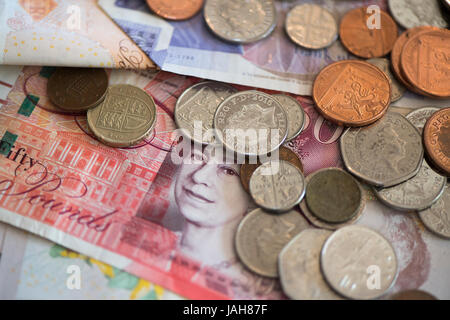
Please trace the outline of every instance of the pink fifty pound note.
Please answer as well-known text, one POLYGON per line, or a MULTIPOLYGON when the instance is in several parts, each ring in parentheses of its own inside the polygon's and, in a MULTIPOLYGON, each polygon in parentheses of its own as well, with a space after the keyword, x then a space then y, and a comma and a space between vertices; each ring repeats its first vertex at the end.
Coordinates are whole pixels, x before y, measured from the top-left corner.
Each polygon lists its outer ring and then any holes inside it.
MULTIPOLYGON (((172 159, 174 136, 173 111, 177 97, 189 86, 201 80, 162 72, 144 77, 129 71, 112 71, 110 83, 127 82, 141 87, 153 96, 157 105, 158 120, 155 132, 149 140, 135 148, 115 149, 107 147, 92 138, 86 127, 85 118, 59 115, 46 111, 45 81, 38 68, 25 68, 15 81, 0 110, 0 136, 4 136, 6 131, 18 137, 11 152, 0 158, 0 220, 40 235, 69 248, 140 276, 189 298, 214 299, 275 299, 284 298, 278 281, 257 276, 246 270, 234 253, 233 242, 236 226, 253 204, 241 186, 238 165, 223 165, 173 164, 172 159), (40 98, 32 114, 28 117, 17 113, 27 93, 40 98)), ((419 261, 427 261, 432 254, 422 237, 423 231, 410 216, 383 217, 393 213, 373 200, 364 216, 364 223, 380 229, 393 243, 401 259, 397 290, 410 286, 421 287, 430 276, 430 267, 419 261)), ((338 143, 342 128, 330 124, 317 114, 309 97, 296 97, 308 115, 305 131, 288 145, 302 158, 306 175, 321 168, 341 165, 338 143)))

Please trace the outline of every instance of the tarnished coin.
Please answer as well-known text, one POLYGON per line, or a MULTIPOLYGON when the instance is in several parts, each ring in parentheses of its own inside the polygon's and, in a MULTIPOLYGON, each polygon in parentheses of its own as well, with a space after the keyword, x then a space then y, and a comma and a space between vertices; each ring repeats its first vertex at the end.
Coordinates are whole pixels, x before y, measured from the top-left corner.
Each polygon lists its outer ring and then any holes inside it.
POLYGON ((333 15, 327 10, 319 5, 309 4, 302 4, 296 6, 288 12, 285 22, 285 28, 288 35, 293 42, 305 48, 312 49, 321 49, 329 46, 337 39, 337 23, 333 15))
POLYGON ((237 89, 229 85, 222 83, 210 81, 205 81, 194 85, 184 91, 177 101, 174 112, 176 125, 182 130, 184 135, 196 142, 206 144, 214 142, 213 125, 214 119, 214 115, 220 103, 229 96, 237 92, 237 89))
POLYGON ((278 257, 280 252, 283 248, 292 238, 305 229, 309 228, 308 222, 303 218, 299 212, 293 210, 283 214, 277 215, 272 214, 260 209, 255 209, 244 217, 240 223, 237 230, 235 240, 235 245, 237 254, 244 265, 252 271, 260 275, 274 278, 278 277, 278 257))
POLYGON ((106 97, 101 104, 87 112, 87 122, 90 129, 97 138, 102 142, 112 147, 126 147, 135 145, 150 135, 156 123, 156 108, 152 97, 140 88, 130 85, 113 85, 108 88, 106 97))
POLYGON ((206 0, 204 11, 204 16, 206 23, 213 33, 225 40, 238 43, 249 43, 257 41, 267 36, 272 32, 276 25, 276 12, 273 0, 206 0))
POLYGON ((105 97, 108 86, 108 77, 105 69, 87 68, 76 68, 60 67, 49 78, 47 86, 47 94, 52 103, 61 109, 76 112, 85 111, 98 105, 105 97))
POLYGON ((251 177, 249 187, 251 196, 257 205, 268 210, 281 212, 286 211, 291 209, 301 201, 305 193, 305 183, 303 174, 297 167, 288 162, 283 160, 277 161, 270 161, 263 164, 256 169, 251 177))
POLYGON ((432 115, 427 121, 423 130, 424 143, 426 152, 434 165, 448 176, 450 176, 450 107, 440 110, 432 115))
POLYGON ((288 128, 286 113, 280 103, 272 96, 262 92, 256 91, 241 91, 230 96, 221 103, 217 109, 214 118, 214 126, 217 136, 226 148, 240 154, 255 156, 264 155, 277 149, 286 139, 288 128))
POLYGON ((389 0, 388 3, 389 9, 393 17, 400 25, 406 29, 425 25, 434 26, 442 28, 447 28, 447 23, 442 16, 438 1, 408 0, 389 0))
POLYGON ((146 0, 149 7, 158 15, 166 19, 173 20, 184 20, 190 18, 200 11, 203 5, 203 0, 146 0))
POLYGON ((280 281, 284 292, 289 298, 297 300, 339 300, 343 299, 331 289, 324 279, 320 267, 320 252, 325 241, 332 233, 331 231, 316 229, 305 229, 297 235, 284 247, 279 256, 278 261, 280 281))
POLYGON ((446 184, 447 179, 430 168, 426 161, 424 160, 418 173, 410 179, 400 184, 387 188, 379 189, 374 187, 373 190, 379 200, 388 206, 400 211, 419 210, 423 210, 429 207, 439 199, 443 192, 446 184))
MULTIPOLYGON (((245 190, 249 193, 249 185, 250 179, 253 173, 261 164, 259 162, 255 164, 253 163, 246 163, 241 165, 240 172, 240 176, 241 182, 245 190)), ((295 166, 303 172, 303 165, 301 161, 297 155, 290 149, 286 147, 281 146, 278 152, 279 159, 284 160, 289 162, 295 166)))
POLYGON ((436 234, 446 238, 450 239, 450 183, 447 183, 446 187, 443 194, 437 202, 433 206, 428 209, 423 211, 419 211, 419 215, 422 221, 428 229, 436 234))
POLYGON ((344 60, 329 65, 320 71, 314 82, 312 92, 313 98, 318 110, 324 118, 339 125, 352 126, 352 127, 369 125, 383 116, 390 104, 391 88, 387 75, 378 68, 364 61, 350 60, 344 60))
POLYGON ((397 38, 398 29, 396 24, 388 13, 380 9, 378 21, 373 19, 373 12, 366 7, 360 7, 352 10, 346 13, 342 19, 340 24, 339 33, 342 44, 353 54, 362 58, 372 58, 385 56, 391 51, 397 38), (378 27, 376 23, 380 24, 378 27))
POLYGON ((407 290, 396 293, 392 297, 391 295, 391 300, 438 300, 436 297, 427 292, 420 290, 407 290))
POLYGON ((280 103, 284 109, 286 113, 288 121, 288 132, 287 136, 286 141, 290 141, 296 138, 302 131, 304 127, 305 121, 305 114, 303 109, 298 101, 294 98, 290 96, 283 94, 276 94, 272 96, 274 96, 280 103))
POLYGON ((411 178, 417 174, 421 166, 423 155, 422 139, 417 129, 403 116, 398 113, 392 112, 387 112, 384 117, 372 125, 362 128, 350 128, 345 131, 340 139, 340 144, 341 154, 346 168, 349 172, 370 184, 379 187, 390 187, 403 182, 411 178))
POLYGON ((434 113, 440 110, 440 108, 434 107, 422 107, 424 108, 417 109, 412 111, 406 115, 406 118, 422 133, 426 122, 434 113))
POLYGON ((357 225, 353 225, 344 227, 334 232, 326 241, 322 249, 320 261, 323 273, 326 280, 331 287, 344 296, 353 299, 374 299, 380 297, 390 289, 396 279, 398 271, 398 265, 396 255, 394 250, 390 243, 381 235, 377 232, 369 228, 357 225), (369 278, 376 272, 378 276, 376 286, 372 285, 369 278))
POLYGON ((377 67, 383 71, 387 76, 389 80, 391 87, 391 102, 394 102, 400 99, 403 95, 406 90, 406 88, 400 83, 397 80, 390 70, 390 64, 388 60, 384 58, 375 58, 367 60, 367 62, 377 67))
POLYGON ((358 182, 350 174, 339 168, 328 168, 317 171, 307 177, 306 197, 305 197, 308 208, 316 217, 328 223, 343 223, 352 219, 364 206, 364 193, 362 188, 358 182))

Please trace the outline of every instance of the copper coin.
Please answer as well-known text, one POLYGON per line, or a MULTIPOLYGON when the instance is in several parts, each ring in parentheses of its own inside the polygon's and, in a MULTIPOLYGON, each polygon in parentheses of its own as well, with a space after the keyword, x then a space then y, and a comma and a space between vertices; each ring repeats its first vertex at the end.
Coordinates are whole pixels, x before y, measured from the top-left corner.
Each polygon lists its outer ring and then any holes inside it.
POLYGON ((75 113, 88 110, 98 105, 105 98, 108 86, 108 77, 105 69, 83 68, 71 68, 63 67, 57 69, 51 76, 48 81, 47 88, 47 94, 52 103, 61 109, 70 111, 75 113))
MULTIPOLYGON (((253 173, 261 164, 258 160, 258 164, 249 164, 251 163, 241 165, 240 174, 241 183, 246 191, 249 192, 249 182, 251 177, 253 173)), ((279 150, 279 158, 282 160, 288 161, 299 169, 300 169, 303 174, 304 171, 303 166, 301 161, 297 155, 290 149, 286 147, 281 146, 279 150)))
POLYGON ((166 19, 173 20, 183 20, 188 19, 192 17, 198 12, 199 12, 203 5, 203 0, 147 0, 147 3, 151 10, 158 15, 166 19))
POLYGON ((450 67, 450 31, 442 29, 438 29, 419 33, 407 41, 403 48, 401 56, 401 67, 407 80, 413 85, 422 91, 430 95, 442 98, 446 98, 450 97, 450 72, 448 71, 450 67))
POLYGON ((392 49, 396 41, 398 32, 397 25, 387 12, 380 10, 380 27, 371 24, 374 23, 371 11, 367 12, 367 7, 362 7, 350 11, 342 18, 339 32, 342 43, 352 54, 364 58, 370 58, 381 57, 389 53, 392 49))
POLYGON ((344 60, 332 64, 322 69, 315 79, 312 92, 313 98, 318 110, 324 118, 339 125, 356 127, 363 126, 370 124, 381 118, 384 114, 389 106, 391 97, 391 88, 389 80, 386 74, 378 68, 366 62, 354 60, 344 60))
POLYGON ((450 106, 434 113, 427 121, 423 130, 423 136, 425 149, 430 159, 439 170, 449 176, 450 176, 450 106))
POLYGON ((407 291, 402 291, 395 294, 391 297, 391 300, 438 300, 436 297, 427 292, 420 290, 405 290, 407 291))

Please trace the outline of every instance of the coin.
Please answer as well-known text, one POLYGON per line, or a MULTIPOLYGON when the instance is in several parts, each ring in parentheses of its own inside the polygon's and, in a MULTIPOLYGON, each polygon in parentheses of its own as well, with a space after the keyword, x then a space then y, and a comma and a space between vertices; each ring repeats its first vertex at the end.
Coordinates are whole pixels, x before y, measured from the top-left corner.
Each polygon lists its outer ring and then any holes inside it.
POLYGON ((214 135, 209 133, 213 133, 213 127, 214 115, 220 103, 232 94, 237 92, 237 89, 227 84, 210 81, 204 81, 196 84, 186 89, 178 99, 175 106, 174 115, 177 126, 182 129, 184 135, 196 142, 206 144, 214 142, 214 135), (195 137, 196 127, 200 128, 195 137))
POLYGON ((436 167, 450 177, 450 107, 440 110, 432 115, 427 121, 423 130, 424 145, 428 156, 436 167))
MULTIPOLYGON (((262 164, 259 162, 255 164, 249 163, 242 164, 240 170, 240 176, 241 182, 245 190, 249 193, 249 182, 253 172, 262 164)), ((284 160, 289 162, 298 168, 303 174, 303 165, 301 161, 297 155, 290 149, 282 145, 278 151, 279 153, 279 159, 284 160)))
POLYGON ((401 55, 401 68, 406 79, 415 87, 429 95, 439 98, 446 98, 450 97, 450 73, 447 72, 448 66, 448 58, 450 55, 450 31, 442 29, 421 32, 409 39, 404 46, 401 55))
POLYGON ((324 118, 339 125, 352 126, 364 126, 373 123, 384 115, 390 103, 391 90, 389 80, 385 73, 378 68, 366 62, 354 60, 343 60, 329 65, 321 70, 314 81, 312 95, 318 110, 324 118))
POLYGON ((342 135, 340 139, 340 145, 341 153, 346 169, 351 173, 371 185, 382 187, 389 187, 403 182, 415 176, 420 169, 423 158, 423 150, 421 137, 417 129, 403 116, 394 112, 387 112, 384 117, 372 125, 362 128, 349 128, 342 135))
POLYGON ((322 247, 325 241, 332 233, 331 231, 316 229, 307 229, 302 231, 297 235, 284 247, 280 253, 278 261, 278 266, 280 281, 284 292, 289 298, 299 300, 339 300, 343 299, 331 289, 324 279, 320 267, 320 260, 319 258, 322 247))
POLYGON ((342 19, 340 25, 339 34, 342 43, 348 51, 357 56, 363 58, 383 57, 391 51, 397 38, 397 26, 390 16, 385 12, 380 9, 380 18, 379 20, 380 26, 368 27, 373 18, 371 11, 366 7, 354 9, 346 13, 342 19))
POLYGON ((339 168, 327 168, 318 171, 308 176, 305 199, 309 210, 318 218, 328 223, 343 223, 348 221, 353 218, 364 205, 364 199, 362 187, 359 184, 351 175, 339 168))
POLYGON ((294 210, 278 215, 271 214, 261 209, 255 209, 243 218, 238 227, 235 238, 235 246, 237 254, 243 264, 252 271, 260 275, 274 278, 278 277, 278 255, 283 248, 292 238, 305 229, 309 228, 308 222, 302 217, 300 213, 294 210))
POLYGON ((113 147, 125 147, 135 145, 150 135, 156 123, 156 108, 152 97, 140 88, 130 85, 113 85, 108 88, 106 97, 102 103, 87 112, 87 122, 90 129, 97 138, 106 145, 113 147))
POLYGON ((206 23, 212 32, 222 39, 233 42, 240 43, 251 43, 262 39, 269 35, 274 29, 276 25, 276 12, 274 4, 272 0, 229 0, 225 1, 219 0, 207 0, 204 9, 204 16, 206 23))
POLYGON ((424 108, 417 109, 412 111, 406 115, 406 117, 421 133, 423 132, 423 128, 426 122, 431 116, 431 115, 440 110, 440 108, 434 107, 422 107, 424 108))
POLYGON ((60 67, 49 78, 47 86, 47 94, 52 103, 61 109, 76 112, 85 111, 98 105, 105 97, 108 86, 108 77, 105 69, 85 68, 76 68, 60 67))
POLYGON ((391 297, 391 300, 438 300, 436 297, 427 292, 420 290, 404 290, 406 291, 402 291, 395 294, 391 297))
POLYGON ((329 46, 337 39, 337 23, 333 15, 327 10, 319 5, 309 4, 301 4, 303 5, 298 5, 291 9, 287 15, 285 22, 285 26, 286 32, 291 40, 295 43, 307 49, 321 49, 329 46))
POLYGON ((377 232, 369 228, 357 225, 353 225, 344 227, 336 231, 326 240, 321 252, 320 260, 321 266, 325 279, 332 288, 344 296, 353 299, 374 299, 381 296, 389 290, 396 279, 398 266, 395 251, 389 242, 381 235, 377 232), (375 272, 378 274, 376 286, 371 285, 370 278, 375 272))
POLYGON ((400 211, 419 210, 423 210, 434 204, 441 196, 444 190, 446 183, 446 177, 440 175, 431 168, 430 167, 425 160, 424 160, 418 173, 410 179, 400 184, 387 188, 379 189, 373 188, 374 193, 380 201, 388 206, 400 211))
POLYGON ((305 114, 299 102, 294 98, 290 96, 283 94, 276 94, 272 96, 274 96, 280 103, 284 109, 286 113, 288 121, 288 132, 287 136, 286 141, 290 141, 296 138, 300 134, 304 127, 305 121, 305 114))
POLYGON ((447 183, 446 187, 443 194, 439 200, 435 204, 429 208, 425 210, 418 212, 420 218, 425 225, 428 229, 436 234, 446 238, 450 239, 450 183, 447 183))
POLYGON ((203 0, 146 0, 148 5, 153 12, 162 17, 166 19, 173 20, 183 20, 188 19, 192 17, 198 12, 199 12, 203 5, 203 0))
POLYGON ((273 96, 257 91, 241 91, 230 96, 221 103, 217 109, 214 118, 214 126, 218 138, 226 148, 239 154, 254 156, 264 155, 277 149, 285 141, 287 134, 287 116, 282 106, 273 96))
POLYGON ((367 60, 367 62, 377 67, 384 72, 387 76, 389 80, 391 87, 391 102, 394 102, 400 99, 403 95, 406 89, 401 83, 399 83, 390 70, 390 64, 388 60, 384 58, 375 58, 367 60))
POLYGON ((251 196, 257 205, 267 210, 281 212, 290 210, 301 201, 305 193, 305 183, 303 174, 297 167, 288 162, 283 160, 277 161, 270 161, 263 164, 256 169, 250 179, 249 187, 251 196))
POLYGON ((437 1, 409 0, 389 0, 388 3, 389 9, 393 17, 400 25, 406 29, 425 25, 434 26, 442 28, 447 28, 447 23, 444 18, 443 18, 437 1))

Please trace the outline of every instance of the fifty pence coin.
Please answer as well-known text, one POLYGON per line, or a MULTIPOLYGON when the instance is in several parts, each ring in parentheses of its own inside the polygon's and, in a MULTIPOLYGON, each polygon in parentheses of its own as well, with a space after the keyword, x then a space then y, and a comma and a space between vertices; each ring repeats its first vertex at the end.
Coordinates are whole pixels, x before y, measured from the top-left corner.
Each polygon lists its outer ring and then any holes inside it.
POLYGON ((49 78, 47 86, 47 94, 52 103, 63 110, 69 110, 75 112, 85 111, 98 105, 105 97, 108 87, 108 77, 105 69, 87 68, 74 68, 62 67, 57 69, 49 78))
POLYGON ((153 98, 143 90, 137 87, 130 85, 113 85, 108 88, 106 97, 102 103, 93 109, 88 110, 87 116, 87 120, 89 128, 98 139, 105 144, 112 147, 126 147, 136 145, 150 135, 156 123, 156 107, 153 98))
POLYGON ((434 107, 425 107, 412 111, 406 115, 406 118, 422 133, 426 122, 431 116, 431 115, 440 110, 440 108, 434 107))
POLYGON ((449 108, 445 108, 433 114, 427 121, 423 130, 423 137, 425 149, 432 163, 440 170, 450 177, 450 106, 449 108))
POLYGON ((388 3, 389 9, 393 17, 400 25, 406 29, 424 25, 433 26, 441 28, 447 28, 447 23, 443 17, 440 10, 438 1, 408 0, 389 0, 388 3))
POLYGON ((421 137, 418 131, 405 117, 398 113, 392 112, 387 112, 384 117, 375 123, 369 126, 361 128, 351 128, 346 130, 340 138, 340 145, 341 153, 346 168, 349 172, 365 181, 369 184, 380 187, 389 187, 403 182, 415 176, 420 169, 423 158, 423 150, 421 137))
POLYGON ((274 278, 278 277, 278 257, 280 252, 283 248, 292 238, 305 229, 309 228, 308 222, 303 218, 299 212, 293 210, 283 214, 277 215, 272 214, 260 209, 255 209, 244 217, 240 223, 237 230, 235 240, 235 245, 236 251, 240 259, 245 266, 252 271, 260 275, 274 278))
POLYGON ((286 33, 293 42, 307 49, 321 49, 329 46, 336 40, 338 27, 334 16, 327 10, 319 5, 309 4, 302 4, 296 6, 290 10, 286 17, 285 24, 286 33))
POLYGON ((217 109, 214 118, 214 126, 217 136, 226 148, 238 154, 244 155, 255 156, 265 155, 279 148, 286 138, 288 130, 287 118, 286 113, 281 105, 273 96, 257 91, 241 91, 230 96, 221 103, 217 109))
POLYGON ((304 127, 305 121, 305 114, 303 109, 298 101, 294 98, 290 96, 283 94, 272 95, 280 102, 286 113, 288 121, 288 132, 287 136, 286 141, 290 141, 296 138, 302 131, 304 127))
POLYGON ((353 225, 344 227, 334 232, 326 241, 322 249, 320 260, 321 266, 325 279, 332 288, 344 296, 353 299, 374 299, 380 297, 390 289, 394 282, 398 273, 398 266, 396 254, 392 246, 384 237, 374 230, 361 226, 353 225), (376 286, 369 286, 369 278, 374 271, 370 271, 371 268, 379 273, 379 281, 376 286))
POLYGON ((375 58, 367 60, 367 62, 377 67, 384 72, 387 76, 391 85, 391 102, 394 102, 400 99, 403 95, 406 90, 406 88, 400 83, 397 80, 390 70, 390 63, 387 59, 383 58, 375 58))
POLYGON ((364 198, 364 192, 358 181, 348 173, 341 169, 337 168, 327 168, 315 172, 307 177, 306 197, 305 197, 308 208, 316 217, 328 223, 343 223, 352 219, 363 208, 365 203, 364 198))
POLYGON ((320 267, 320 253, 325 240, 333 233, 330 231, 310 228, 302 231, 296 236, 284 247, 279 256, 278 261, 280 281, 284 292, 289 298, 297 300, 339 300, 343 298, 335 293, 329 286, 324 279, 320 267))
POLYGON ((305 193, 305 181, 302 172, 295 165, 283 160, 278 161, 270 161, 263 164, 255 170, 251 177, 249 187, 251 196, 257 205, 267 210, 281 212, 290 210, 301 201, 305 193))
POLYGON ((206 144, 214 142, 214 134, 207 135, 208 132, 213 134, 213 129, 214 115, 220 103, 229 96, 237 92, 237 89, 229 85, 222 83, 210 81, 205 81, 194 85, 184 91, 177 101, 174 112, 175 120, 177 125, 187 137, 196 142, 206 144), (201 129, 196 132, 196 128, 201 129))
POLYGON ((386 205, 397 210, 403 211, 418 210, 423 210, 429 207, 439 199, 443 192, 447 181, 446 177, 440 175, 432 169, 430 167, 426 161, 424 160, 418 173, 410 179, 400 184, 387 188, 379 189, 374 187, 373 190, 379 200, 386 205))
POLYGON ((423 211, 419 211, 419 215, 422 221, 428 229, 436 234, 446 238, 450 239, 450 183, 447 183, 446 187, 443 194, 439 200, 432 206, 428 209, 423 211))
POLYGON ((238 43, 251 43, 262 39, 270 34, 276 26, 276 12, 273 0, 229 0, 225 1, 219 0, 207 0, 204 9, 204 16, 206 23, 213 33, 225 40, 238 43))

